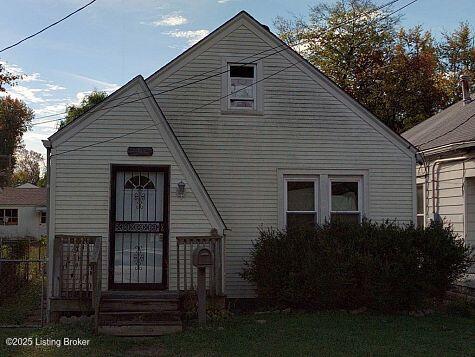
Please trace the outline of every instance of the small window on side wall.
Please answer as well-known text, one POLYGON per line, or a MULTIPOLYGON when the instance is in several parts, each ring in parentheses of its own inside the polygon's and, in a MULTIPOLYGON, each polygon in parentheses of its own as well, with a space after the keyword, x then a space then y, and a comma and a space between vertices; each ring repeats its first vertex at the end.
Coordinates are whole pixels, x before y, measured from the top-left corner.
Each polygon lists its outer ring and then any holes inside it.
POLYGON ((330 180, 330 218, 332 222, 358 223, 361 222, 362 214, 362 204, 361 179, 348 179, 336 178, 330 180))
POLYGON ((46 213, 45 211, 41 211, 40 223, 43 224, 45 224, 47 219, 46 213))
POLYGON ((316 227, 317 221, 317 181, 314 179, 309 179, 303 178, 301 179, 287 179, 285 182, 286 186, 285 205, 285 221, 287 229, 295 229, 316 227))
POLYGON ((228 81, 228 109, 245 110, 256 110, 256 94, 257 90, 256 85, 256 65, 252 64, 228 64, 228 71, 229 76, 228 81))

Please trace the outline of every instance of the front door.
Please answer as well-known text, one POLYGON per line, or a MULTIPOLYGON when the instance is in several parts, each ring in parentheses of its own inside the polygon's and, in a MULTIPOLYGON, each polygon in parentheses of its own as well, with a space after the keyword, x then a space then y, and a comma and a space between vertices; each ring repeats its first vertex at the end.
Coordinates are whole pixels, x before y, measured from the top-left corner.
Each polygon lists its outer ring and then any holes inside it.
POLYGON ((109 285, 111 289, 165 289, 167 285, 168 239, 168 190, 169 172, 168 168, 151 166, 113 166, 111 180, 110 243, 109 278, 109 285))

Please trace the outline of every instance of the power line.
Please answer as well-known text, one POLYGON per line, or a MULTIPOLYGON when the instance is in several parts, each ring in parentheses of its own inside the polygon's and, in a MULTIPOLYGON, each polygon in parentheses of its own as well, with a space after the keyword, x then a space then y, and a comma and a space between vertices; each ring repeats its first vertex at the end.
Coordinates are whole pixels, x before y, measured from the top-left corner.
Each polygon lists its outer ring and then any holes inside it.
MULTIPOLYGON (((213 103, 217 102, 245 89, 256 84, 276 75, 306 60, 303 56, 299 61, 292 63, 288 66, 281 69, 273 73, 242 88, 235 92, 227 94, 218 98, 208 102, 187 112, 181 113, 177 116, 183 116, 192 113, 209 105, 213 103)), ((50 156, 56 156, 80 150, 112 141, 118 139, 146 130, 155 126, 157 124, 153 123, 153 124, 147 126, 124 134, 101 141, 93 143, 80 147, 72 149, 59 152, 50 156)), ((406 5, 400 9, 396 10, 391 13, 392 14, 419 0, 413 0, 411 3, 406 5)), ((155 101, 155 97, 153 94, 139 99, 142 100, 148 97, 152 97, 155 101)))
POLYGON ((50 28, 58 24, 77 13, 89 6, 93 4, 96 0, 93 0, 88 3, 74 11, 66 16, 55 22, 43 28, 37 32, 26 37, 13 44, 6 47, 0 50, 0 53, 12 48, 20 44, 25 41, 34 37, 40 34, 50 28))
MULTIPOLYGON (((177 116, 183 116, 194 112, 207 106, 211 104, 222 100, 236 93, 237 93, 257 84, 258 83, 268 79, 292 67, 305 60, 304 57, 298 61, 290 64, 290 65, 280 69, 272 74, 267 76, 248 85, 232 93, 230 93, 208 102, 187 112, 181 113, 177 116)), ((51 156, 55 156, 87 148, 119 139, 156 126, 154 122, 153 124, 147 126, 121 135, 116 137, 110 138, 102 141, 89 144, 81 147, 59 152, 55 154, 51 154, 51 156)))
MULTIPOLYGON (((307 42, 308 40, 304 39, 294 43, 289 44, 283 43, 275 46, 245 57, 239 60, 242 67, 253 63, 257 60, 261 60, 269 57, 284 51, 291 47, 307 42), (246 63, 241 63, 244 61, 269 51, 279 49, 277 48, 284 47, 278 51, 275 51, 267 55, 246 63)), ((384 8, 392 5, 401 0, 392 0, 378 7, 362 13, 361 14, 332 27, 324 32, 334 31, 362 17, 378 11, 384 8)), ((160 91, 152 91, 153 94, 157 96, 163 94, 195 84, 200 82, 229 72, 229 68, 227 70, 207 76, 198 80, 164 90, 160 91)), ((228 66, 223 64, 222 66, 185 78, 174 83, 175 85, 186 81, 195 78, 214 72, 228 66)), ((410 5, 419 0, 413 0, 412 2, 394 11, 379 19, 382 20, 410 5)), ((59 112, 61 113, 50 114, 34 118, 37 119, 43 119, 54 116, 68 114, 65 112, 59 112)), ((125 99, 138 94, 144 93, 143 90, 142 92, 138 92, 113 99, 116 100, 125 99)), ((136 102, 134 101, 130 102, 126 102, 119 104, 121 105, 136 102)), ((105 110, 113 108, 106 107, 98 110, 105 110)), ((55 119, 57 121, 65 119, 64 117, 55 119)), ((43 123, 35 123, 32 125, 41 124, 43 123)))
POLYGON ((421 144, 417 145, 417 147, 420 151, 421 149, 421 147, 438 139, 444 136, 449 134, 467 123, 468 122, 474 117, 475 117, 475 113, 473 114, 465 120, 457 125, 453 128, 421 144))

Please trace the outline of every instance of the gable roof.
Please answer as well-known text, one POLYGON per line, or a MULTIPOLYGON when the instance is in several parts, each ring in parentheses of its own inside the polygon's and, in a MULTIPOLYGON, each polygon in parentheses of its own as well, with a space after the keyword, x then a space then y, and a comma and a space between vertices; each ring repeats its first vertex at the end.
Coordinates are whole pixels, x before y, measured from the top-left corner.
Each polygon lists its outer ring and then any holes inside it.
POLYGON ((454 144, 464 143, 472 141, 475 145, 475 100, 465 105, 462 100, 424 121, 402 134, 405 138, 422 151, 444 147, 448 147, 454 144))
POLYGON ((140 91, 136 92, 142 102, 151 116, 155 126, 162 136, 164 141, 182 172, 186 180, 195 195, 197 200, 210 222, 210 224, 221 232, 225 230, 226 226, 216 207, 193 166, 187 156, 172 129, 142 76, 138 75, 133 79, 110 95, 101 102, 52 135, 49 139, 53 143, 53 148, 59 143, 63 142, 80 130, 104 114, 97 111, 103 110, 107 111, 112 109, 116 104, 109 106, 106 105, 119 100, 121 101, 127 100, 128 95, 124 96, 124 94, 135 86, 139 87, 140 91))
POLYGON ((6 187, 0 190, 0 205, 7 205, 30 206, 46 206, 47 198, 47 188, 20 188, 6 187))
POLYGON ((227 35, 227 31, 236 23, 241 22, 248 24, 253 28, 254 32, 275 49, 280 48, 277 52, 291 60, 296 60, 296 66, 305 71, 309 77, 327 89, 335 98, 339 100, 363 120, 384 136, 397 147, 411 158, 419 152, 411 143, 388 127, 364 106, 344 91, 334 82, 277 36, 269 30, 268 26, 261 23, 245 11, 241 11, 197 43, 148 77, 145 82, 150 83, 159 78, 162 78, 185 64, 190 60, 201 53, 213 44, 218 39, 227 35), (287 49, 284 51, 280 49, 287 49))

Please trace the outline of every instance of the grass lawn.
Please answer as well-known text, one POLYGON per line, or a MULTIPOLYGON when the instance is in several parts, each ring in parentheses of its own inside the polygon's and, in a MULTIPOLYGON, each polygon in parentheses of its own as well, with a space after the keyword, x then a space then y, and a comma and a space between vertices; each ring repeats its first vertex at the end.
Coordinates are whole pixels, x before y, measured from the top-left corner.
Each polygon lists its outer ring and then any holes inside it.
POLYGON ((342 312, 268 314, 241 316, 213 323, 206 328, 191 326, 180 334, 155 338, 118 338, 103 336, 93 336, 90 332, 90 326, 57 326, 34 330, 16 329, 0 329, 0 356, 134 356, 138 355, 155 356, 241 356, 256 355, 289 356, 312 355, 373 355, 468 356, 475 356, 475 319, 437 315, 422 317, 375 315, 370 314, 354 315, 342 312), (52 339, 65 337, 90 339, 90 346, 77 348, 35 347, 26 347, 6 348, 5 338, 21 336, 48 338, 52 339))

